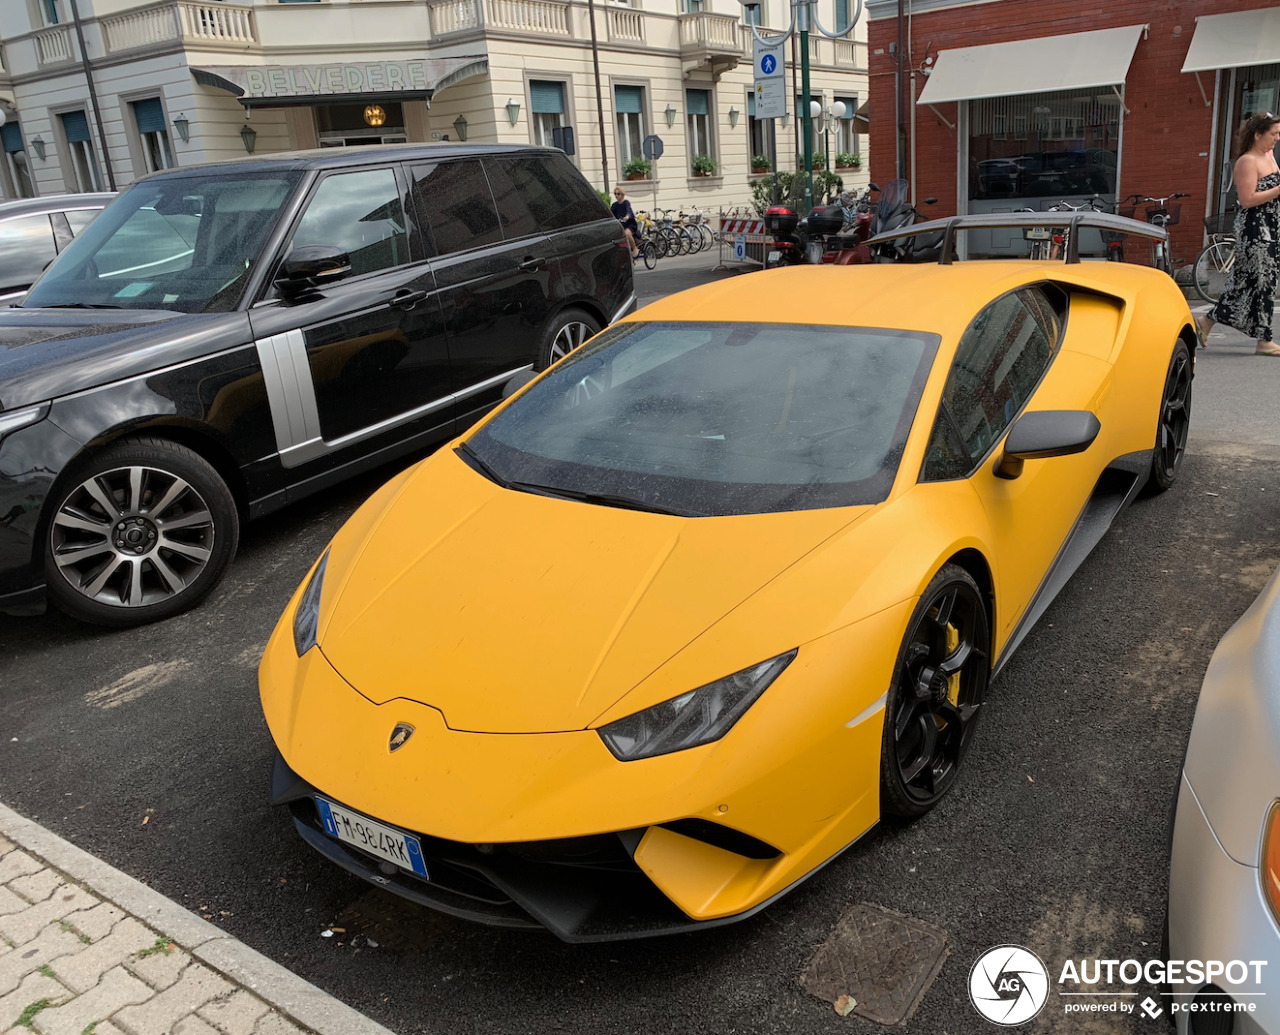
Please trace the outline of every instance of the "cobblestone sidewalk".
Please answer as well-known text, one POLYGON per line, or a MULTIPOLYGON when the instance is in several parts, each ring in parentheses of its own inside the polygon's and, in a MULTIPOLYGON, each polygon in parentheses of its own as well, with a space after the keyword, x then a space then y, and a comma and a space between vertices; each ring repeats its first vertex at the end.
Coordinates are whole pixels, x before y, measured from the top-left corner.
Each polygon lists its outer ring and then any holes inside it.
POLYGON ((48 1035, 392 1035, 388 1031, 155 892, 0 805, 0 1032, 48 1035))

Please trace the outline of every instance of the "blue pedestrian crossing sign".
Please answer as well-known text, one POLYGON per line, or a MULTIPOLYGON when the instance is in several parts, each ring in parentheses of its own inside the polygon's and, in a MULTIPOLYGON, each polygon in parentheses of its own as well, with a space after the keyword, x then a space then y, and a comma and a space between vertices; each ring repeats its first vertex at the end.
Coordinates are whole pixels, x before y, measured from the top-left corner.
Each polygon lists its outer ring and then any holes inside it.
POLYGON ((787 113, 787 95, 785 79, 784 40, 778 40, 765 43, 758 39, 753 39, 754 93, 754 111, 750 114, 759 119, 784 117, 787 113))

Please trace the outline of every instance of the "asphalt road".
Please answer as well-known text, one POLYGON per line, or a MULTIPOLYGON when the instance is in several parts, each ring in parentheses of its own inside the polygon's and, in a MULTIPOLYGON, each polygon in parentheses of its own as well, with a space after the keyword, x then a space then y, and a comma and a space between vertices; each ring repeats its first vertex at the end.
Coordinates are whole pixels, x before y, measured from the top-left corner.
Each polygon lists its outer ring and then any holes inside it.
MULTIPOLYGON (((292 591, 333 532, 390 471, 371 476, 248 527, 239 556, 216 594, 196 612, 144 629, 103 633, 62 618, 0 619, 0 800, 214 921, 241 939, 399 1032, 576 1033, 708 1032, 813 1033, 881 1030, 856 1016, 844 1019, 798 986, 797 977, 843 913, 856 903, 873 903, 944 929, 950 955, 905 1030, 939 1035, 992 1030, 973 1012, 966 991, 970 966, 988 947, 1011 942, 1031 947, 1056 971, 1067 958, 1147 959, 1158 953, 1167 871, 1167 818, 1198 688, 1213 647, 1280 561, 1280 440, 1264 436, 1276 394, 1231 387, 1280 382, 1280 361, 1253 358, 1225 337, 1203 354, 1196 384, 1196 444, 1173 491, 1131 507, 1069 584, 990 690, 986 712, 956 789, 930 815, 911 825, 879 828, 783 901, 743 924, 690 936, 608 946, 568 947, 545 935, 487 929, 418 910, 343 874, 302 844, 286 815, 266 806, 269 744, 257 700, 254 669, 267 636, 292 591)), ((1053 997, 1027 1031, 1164 1031, 1164 1020, 1063 1017, 1061 998, 1053 997)), ((640 276, 641 297, 706 279, 703 255, 640 276)))

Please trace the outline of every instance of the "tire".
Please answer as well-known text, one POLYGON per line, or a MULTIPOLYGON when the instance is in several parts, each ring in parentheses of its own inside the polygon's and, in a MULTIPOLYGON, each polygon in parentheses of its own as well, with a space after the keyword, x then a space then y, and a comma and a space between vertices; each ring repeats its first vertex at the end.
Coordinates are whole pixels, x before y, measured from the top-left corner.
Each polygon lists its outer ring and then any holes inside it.
POLYGON ((662 243, 662 249, 659 254, 664 257, 669 256, 673 257, 680 254, 681 242, 679 235, 672 227, 663 227, 659 233, 659 239, 662 243))
POLYGON ((963 568, 948 562, 931 580, 913 613, 898 656, 886 704, 881 759, 881 813, 912 819, 926 813, 953 785, 972 738, 990 675, 990 632, 986 607, 979 586, 963 568))
POLYGON ((700 250, 710 250, 715 243, 710 230, 706 224, 702 223, 698 223, 695 227, 701 239, 700 250))
POLYGON ((1216 241, 1204 248, 1196 258, 1193 268, 1193 286, 1200 298, 1211 304, 1216 304, 1220 298, 1235 260, 1235 242, 1216 241))
POLYGON ((1192 386, 1192 368, 1190 351, 1185 341, 1179 339, 1174 347, 1162 396, 1150 474, 1143 494, 1154 495, 1164 492, 1172 486, 1185 456, 1190 421, 1192 386))
POLYGON ((577 348, 601 329, 597 319, 581 309, 566 309, 551 320, 544 332, 538 355, 538 369, 543 370, 577 348))
POLYGON ((215 587, 236 551, 240 517, 232 493, 214 468, 195 451, 166 439, 148 436, 121 440, 73 468, 50 509, 45 536, 44 573, 48 595, 59 608, 73 617, 101 626, 131 627, 171 617, 193 607, 215 587))
POLYGON ((657 258, 657 250, 653 240, 646 240, 643 244, 641 250, 643 261, 646 269, 652 270, 656 264, 657 258))

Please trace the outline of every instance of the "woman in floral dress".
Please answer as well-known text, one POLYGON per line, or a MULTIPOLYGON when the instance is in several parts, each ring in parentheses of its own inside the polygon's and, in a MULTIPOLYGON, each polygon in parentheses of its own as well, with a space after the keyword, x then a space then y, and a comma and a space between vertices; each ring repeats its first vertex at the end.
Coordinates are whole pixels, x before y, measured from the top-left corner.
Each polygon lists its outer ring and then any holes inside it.
POLYGON ((1272 323, 1275 293, 1280 275, 1280 171, 1273 152, 1280 138, 1280 118, 1270 112, 1260 112, 1246 121, 1238 138, 1234 177, 1239 206, 1235 221, 1236 259, 1225 288, 1216 306, 1197 321, 1204 340, 1214 323, 1223 323, 1257 339, 1256 354, 1280 357, 1280 345, 1273 340, 1272 323))

